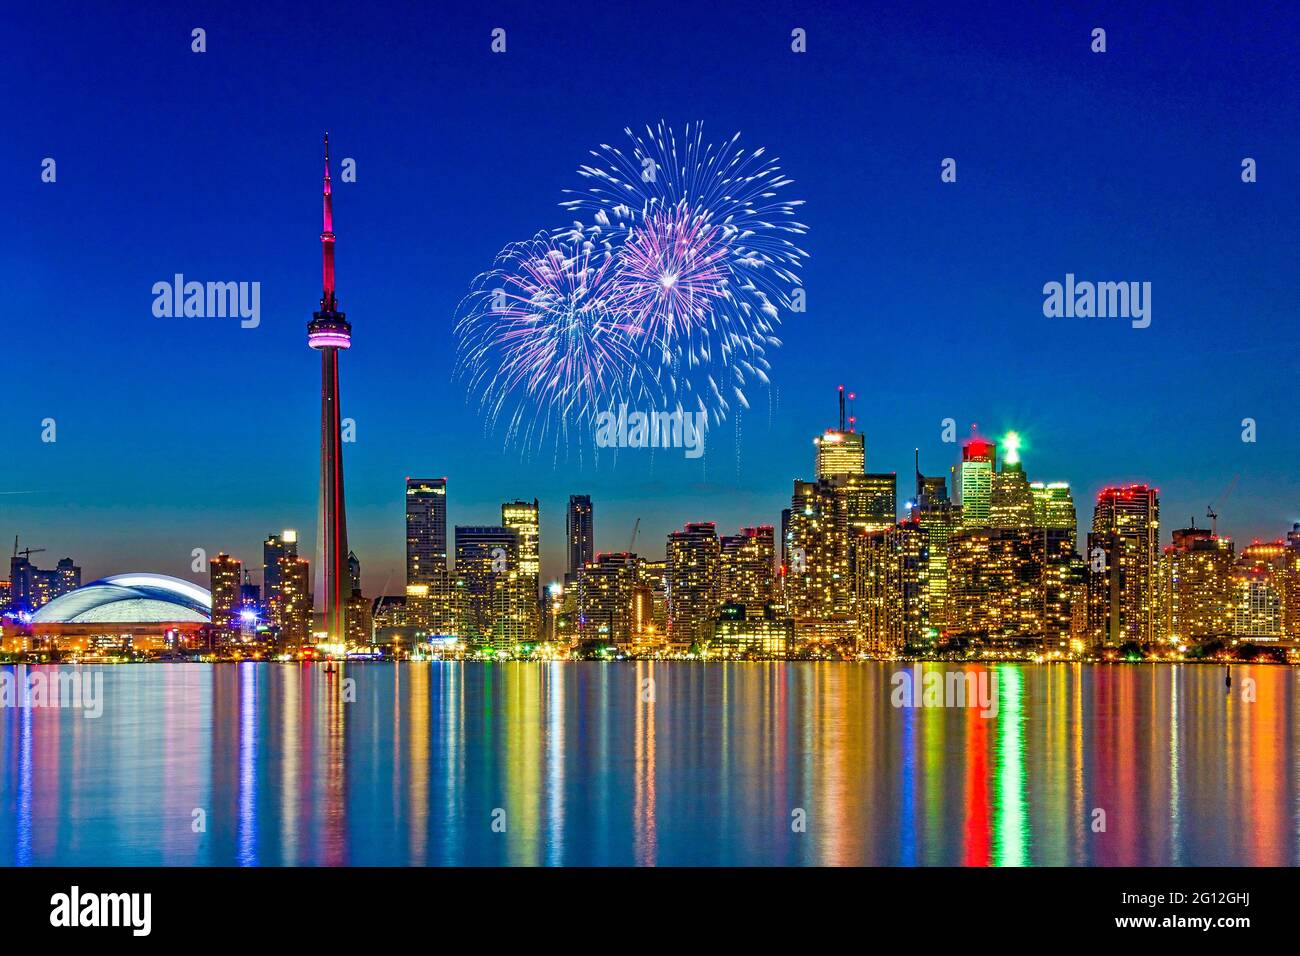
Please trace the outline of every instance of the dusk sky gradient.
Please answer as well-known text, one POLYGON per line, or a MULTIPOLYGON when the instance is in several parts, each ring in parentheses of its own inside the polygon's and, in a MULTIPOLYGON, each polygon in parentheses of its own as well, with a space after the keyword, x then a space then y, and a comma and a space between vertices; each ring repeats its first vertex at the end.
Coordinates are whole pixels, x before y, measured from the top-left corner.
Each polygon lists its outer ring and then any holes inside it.
POLYGON ((5 378, 0 541, 47 548, 41 567, 69 554, 91 578, 134 569, 192 575, 191 549, 225 550, 258 567, 265 534, 294 526, 311 542, 317 498, 320 360, 306 345, 306 325, 320 297, 321 135, 328 129, 335 166, 338 298, 355 331, 341 362, 343 415, 357 420, 357 441, 344 447, 350 544, 362 560, 367 594, 402 591, 404 477, 449 478, 449 524, 498 524, 502 500, 540 498, 545 577, 561 572, 564 505, 572 492, 595 499, 597 550, 624 550, 640 516, 639 552, 662 557, 665 533, 689 520, 715 520, 721 532, 778 520, 796 478, 812 477, 813 435, 834 423, 836 385, 856 389, 869 471, 898 471, 901 502, 910 492, 914 446, 927 473, 946 473, 959 448, 939 440, 944 417, 992 436, 1019 430, 1029 479, 1071 481, 1083 524, 1104 483, 1148 480, 1161 489, 1162 540, 1218 502, 1220 531, 1240 539, 1282 536, 1299 517, 1296 396, 1300 251, 1300 14, 1293 3, 1228 5, 860 3, 646 4, 172 4, 162 13, 135 12, 133 3, 13 5, 3 34, 0 268, 5 378), (804 200, 807 312, 784 317, 769 393, 754 389, 739 425, 710 428, 705 456, 630 451, 594 464, 529 460, 484 430, 476 407, 452 379, 454 307, 504 244, 571 221, 558 204, 591 149, 661 120, 774 153, 804 200), (1152 282, 1152 326, 1134 330, 1125 319, 1045 319, 1042 286, 1070 273, 1084 280, 1152 282), (179 272, 196 281, 260 281, 262 326, 245 331, 236 319, 154 318, 151 287, 179 272), (1092 27, 1107 28, 1108 53, 1089 52, 1092 27), (507 29, 508 53, 490 53, 490 30, 507 29), (940 161, 957 158, 958 182, 940 183, 940 161), (808 53, 790 52, 792 28, 807 29, 808 53), (1259 182, 1241 183, 1241 159, 1258 161, 1259 182), (57 159, 57 184, 40 182, 42 158, 57 159), (357 160, 357 183, 337 179, 342 158, 357 160), (194 26, 207 29, 207 53, 189 51, 194 26), (41 443, 43 418, 57 420, 57 443, 41 443), (1244 417, 1257 420, 1258 442, 1241 442, 1244 417))

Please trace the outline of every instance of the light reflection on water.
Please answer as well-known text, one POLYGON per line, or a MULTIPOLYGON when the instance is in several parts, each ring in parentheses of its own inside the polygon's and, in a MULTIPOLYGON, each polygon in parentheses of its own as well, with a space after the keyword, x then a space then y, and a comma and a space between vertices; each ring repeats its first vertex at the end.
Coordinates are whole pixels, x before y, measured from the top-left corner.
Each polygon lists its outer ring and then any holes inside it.
POLYGON ((1225 692, 1222 668, 1185 665, 997 665, 998 715, 984 718, 976 708, 894 708, 890 676, 902 666, 885 663, 694 664, 690 663, 352 664, 329 676, 317 665, 264 664, 127 666, 103 668, 104 716, 91 720, 74 710, 0 708, 0 862, 9 865, 544 865, 821 864, 880 865, 1296 865, 1300 845, 1296 673, 1282 667, 1235 667, 1232 694, 1225 692), (1255 702, 1241 698, 1247 677, 1255 681, 1255 702), (1104 811, 1105 833, 1092 829, 1104 811))

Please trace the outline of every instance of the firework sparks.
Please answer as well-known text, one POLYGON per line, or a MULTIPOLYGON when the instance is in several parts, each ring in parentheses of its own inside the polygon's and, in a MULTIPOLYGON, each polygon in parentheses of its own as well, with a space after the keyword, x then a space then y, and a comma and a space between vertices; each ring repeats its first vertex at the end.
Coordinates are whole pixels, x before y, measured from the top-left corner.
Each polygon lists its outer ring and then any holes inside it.
POLYGON ((591 184, 585 191, 571 191, 562 208, 589 217, 567 229, 567 235, 610 244, 616 255, 613 307, 626 313, 626 323, 639 332, 648 358, 661 364, 663 385, 681 395, 689 392, 720 421, 735 401, 748 408, 744 390, 748 379, 768 383, 766 350, 781 343, 774 333, 783 313, 793 310, 801 265, 808 254, 793 241, 808 231, 795 214, 802 201, 782 199, 781 190, 792 182, 762 148, 750 151, 738 147, 739 132, 724 144, 706 143, 701 125, 687 126, 682 141, 662 123, 640 136, 628 129, 630 152, 607 144, 592 152, 596 161, 578 170, 591 184))
POLYGON ((577 429, 589 429, 599 411, 646 394, 655 382, 643 373, 638 330, 623 320, 623 313, 614 307, 613 258, 608 249, 582 239, 568 239, 540 233, 531 240, 508 245, 497 257, 493 269, 480 275, 457 311, 458 373, 480 400, 489 429, 503 428, 506 444, 517 444, 524 450, 553 441, 558 445, 577 429))

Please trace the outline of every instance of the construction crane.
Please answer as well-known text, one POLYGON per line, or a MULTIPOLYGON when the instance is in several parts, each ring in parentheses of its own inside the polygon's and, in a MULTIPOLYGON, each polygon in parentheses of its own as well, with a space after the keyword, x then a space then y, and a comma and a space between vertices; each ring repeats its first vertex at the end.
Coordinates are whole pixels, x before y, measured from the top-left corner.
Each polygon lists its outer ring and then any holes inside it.
MULTIPOLYGON (((1206 515, 1212 522, 1212 536, 1217 539, 1217 519, 1219 515, 1215 509, 1215 503, 1211 503, 1206 510, 1206 515)), ((1236 474, 1225 491, 1216 502, 1221 506, 1225 503, 1235 488, 1240 478, 1240 474, 1236 474)))
POLYGON ((41 548, 34 549, 28 548, 21 551, 18 548, 19 536, 15 535, 13 555, 16 559, 21 553, 28 562, 32 554, 44 552, 47 549, 41 548))
POLYGON ((636 540, 639 532, 640 517, 638 517, 635 522, 628 549, 628 553, 634 553, 636 540))

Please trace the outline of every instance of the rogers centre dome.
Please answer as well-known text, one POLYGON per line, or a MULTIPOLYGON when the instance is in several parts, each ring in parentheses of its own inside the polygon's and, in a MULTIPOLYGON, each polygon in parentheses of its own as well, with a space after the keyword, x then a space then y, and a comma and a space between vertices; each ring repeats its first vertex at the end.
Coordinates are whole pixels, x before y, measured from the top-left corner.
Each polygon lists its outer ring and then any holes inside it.
POLYGON ((164 575, 148 573, 126 573, 100 579, 59 597, 37 610, 31 617, 31 625, 164 624, 207 624, 211 616, 211 596, 208 590, 190 582, 164 575))

